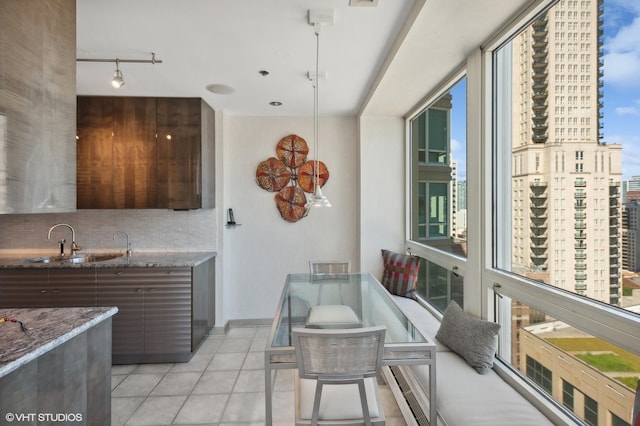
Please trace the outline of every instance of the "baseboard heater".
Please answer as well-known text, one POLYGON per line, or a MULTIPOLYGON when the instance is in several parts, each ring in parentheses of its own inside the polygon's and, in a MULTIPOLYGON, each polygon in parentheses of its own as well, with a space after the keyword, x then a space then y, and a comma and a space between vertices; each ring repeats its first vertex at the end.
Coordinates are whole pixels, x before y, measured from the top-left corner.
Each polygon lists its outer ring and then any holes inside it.
POLYGON ((404 374, 399 366, 390 366, 389 368, 404 398, 416 421, 419 426, 430 426, 427 415, 426 415, 409 383, 406 379, 404 374))

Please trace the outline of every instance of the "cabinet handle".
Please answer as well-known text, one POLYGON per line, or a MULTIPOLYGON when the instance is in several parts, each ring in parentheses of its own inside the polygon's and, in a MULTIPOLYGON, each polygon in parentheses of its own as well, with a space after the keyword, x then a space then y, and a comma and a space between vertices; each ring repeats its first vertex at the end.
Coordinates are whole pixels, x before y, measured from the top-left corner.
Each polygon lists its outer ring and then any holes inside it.
POLYGON ((146 291, 151 292, 155 291, 155 289, 154 288, 150 288, 146 291))
POLYGON ((138 293, 140 293, 144 290, 141 288, 137 288, 136 291, 138 293))
POLYGON ((117 271, 115 274, 115 275, 119 275, 117 276, 122 275, 122 272, 121 271, 117 271))
POLYGON ((59 289, 56 289, 52 290, 52 294, 53 293, 56 294, 54 293, 59 293, 59 289))
POLYGON ((47 290, 45 289, 43 289, 39 292, 42 294, 48 293, 47 292, 47 290))

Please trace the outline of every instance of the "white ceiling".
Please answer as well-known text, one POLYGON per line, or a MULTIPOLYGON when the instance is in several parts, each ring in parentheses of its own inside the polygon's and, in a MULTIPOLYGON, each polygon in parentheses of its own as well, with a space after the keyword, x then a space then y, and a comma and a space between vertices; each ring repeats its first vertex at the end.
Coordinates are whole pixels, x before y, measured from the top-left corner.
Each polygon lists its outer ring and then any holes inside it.
POLYGON ((109 83, 115 69, 115 63, 77 63, 77 94, 132 96, 175 96, 202 97, 215 109, 224 109, 227 113, 241 115, 311 115, 313 110, 313 89, 306 72, 315 71, 316 41, 313 26, 308 24, 307 10, 332 9, 335 15, 334 25, 322 27, 320 39, 320 71, 327 71, 326 81, 321 79, 319 101, 321 114, 353 115, 357 112, 376 73, 389 50, 414 0, 380 0, 376 7, 350 7, 348 0, 77 0, 77 58, 150 59, 152 51, 163 64, 119 64, 126 83, 121 89, 113 89, 109 83), (236 92, 228 95, 214 94, 205 90, 208 84, 222 84, 232 86, 236 92), (284 104, 279 107, 270 106, 269 101, 279 101, 284 104), (266 69, 270 74, 264 78, 258 73, 266 69))
POLYGON ((115 69, 115 63, 77 63, 77 94, 128 96, 171 96, 202 97, 215 109, 234 115, 281 116, 311 115, 313 111, 313 89, 306 73, 315 70, 316 41, 313 28, 307 21, 307 10, 332 9, 335 15, 335 24, 323 27, 320 38, 320 71, 327 72, 327 78, 320 80, 320 114, 325 115, 354 115, 363 110, 368 114, 404 114, 423 98, 427 89, 440 81, 523 7, 542 2, 536 0, 379 0, 376 7, 350 7, 346 0, 77 0, 77 54, 78 58, 150 59, 153 51, 162 64, 119 64, 126 83, 121 89, 113 89, 109 83, 115 69), (222 84, 234 87, 235 93, 225 95, 212 93, 206 90, 208 84, 222 84), (276 108, 268 104, 278 100, 284 104, 276 108), (261 76, 259 70, 269 71, 269 76, 261 76), (371 86, 376 88, 375 95, 370 96, 371 86))

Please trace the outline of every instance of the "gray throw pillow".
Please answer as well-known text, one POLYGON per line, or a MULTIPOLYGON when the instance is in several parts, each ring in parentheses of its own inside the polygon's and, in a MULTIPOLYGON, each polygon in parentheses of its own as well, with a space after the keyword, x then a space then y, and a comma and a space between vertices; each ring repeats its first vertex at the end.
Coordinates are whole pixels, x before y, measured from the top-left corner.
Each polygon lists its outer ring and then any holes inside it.
POLYGON ((475 318, 465 313, 457 303, 452 300, 445 311, 440 327, 436 335, 437 339, 459 355, 480 374, 485 374, 492 368, 497 344, 497 335, 500 329, 499 324, 475 318))

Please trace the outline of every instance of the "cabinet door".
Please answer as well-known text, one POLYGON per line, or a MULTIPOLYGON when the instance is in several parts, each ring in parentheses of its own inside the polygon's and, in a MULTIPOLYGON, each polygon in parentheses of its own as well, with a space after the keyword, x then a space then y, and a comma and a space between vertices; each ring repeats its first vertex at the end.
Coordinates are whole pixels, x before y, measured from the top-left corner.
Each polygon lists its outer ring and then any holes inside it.
POLYGON ((156 133, 156 103, 155 98, 113 97, 114 108, 113 169, 113 186, 114 208, 157 208, 156 133))
POLYGON ((192 272, 193 276, 192 293, 192 352, 196 349, 206 337, 208 332, 215 325, 215 258, 212 258, 207 261, 194 266, 192 272))
POLYGON ((98 306, 110 307, 114 306, 118 308, 118 312, 112 317, 112 342, 113 354, 135 354, 144 352, 144 320, 143 289, 146 269, 138 268, 97 268, 97 298, 98 306))
POLYGON ((113 179, 114 175, 113 164, 113 147, 114 121, 113 98, 109 97, 101 97, 79 96, 77 100, 77 141, 76 145, 77 203, 77 208, 113 208, 114 204, 113 179))
POLYGON ((49 281, 50 303, 51 307, 93 307, 97 306, 96 284, 96 268, 69 268, 53 269, 49 269, 49 281))
POLYGON ((144 295, 144 331, 145 353, 191 353, 191 317, 192 313, 191 294, 191 285, 192 281, 191 268, 149 268, 145 278, 144 295))
POLYGON ((156 116, 158 144, 158 204, 160 208, 181 209, 192 209, 201 207, 201 104, 201 99, 195 98, 158 98, 156 102, 157 112, 156 116))
POLYGON ((48 287, 48 269, 35 269, 31 270, 23 269, 6 269, 0 271, 0 307, 5 308, 50 307, 50 295, 48 287))

